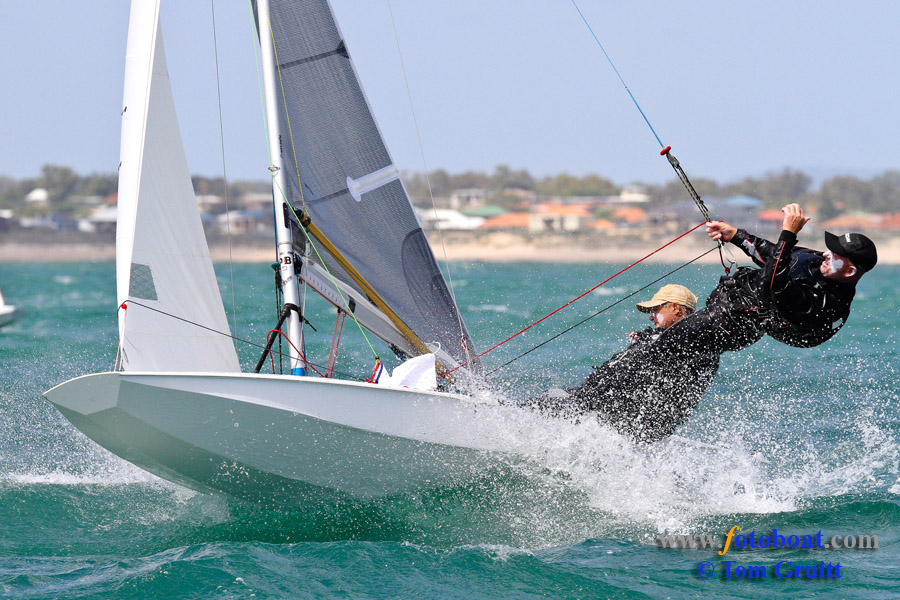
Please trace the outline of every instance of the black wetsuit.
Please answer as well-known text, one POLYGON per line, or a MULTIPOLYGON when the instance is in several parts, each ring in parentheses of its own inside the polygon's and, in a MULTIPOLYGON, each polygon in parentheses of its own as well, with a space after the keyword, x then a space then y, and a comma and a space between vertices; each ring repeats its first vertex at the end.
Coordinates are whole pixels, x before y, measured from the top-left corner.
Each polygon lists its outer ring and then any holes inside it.
POLYGON ((678 426, 686 422, 711 383, 719 365, 719 352, 689 354, 677 352, 657 345, 657 339, 663 330, 649 327, 638 332, 635 340, 628 348, 612 357, 593 371, 579 387, 566 390, 553 390, 531 402, 535 407, 556 416, 576 418, 588 413, 596 414, 601 420, 613 426, 621 433, 639 441, 652 442, 671 435, 678 426))
POLYGON ((781 342, 796 347, 814 347, 830 339, 847 321, 856 285, 828 279, 818 270, 825 257, 820 252, 796 246, 796 234, 783 230, 776 244, 739 230, 731 241, 742 249, 761 269, 741 267, 731 277, 724 277, 707 299, 706 307, 679 321, 662 334, 657 343, 686 353, 735 351, 745 348, 767 334, 781 342))
POLYGON ((795 247, 796 235, 784 230, 776 244, 739 230, 731 241, 746 252, 761 269, 741 267, 731 276, 723 278, 707 299, 706 306, 664 330, 645 329, 634 344, 599 367, 579 387, 566 390, 552 390, 532 402, 537 408, 559 416, 577 416, 592 412, 624 434, 641 441, 652 442, 672 434, 678 425, 686 422, 712 382, 722 352, 740 350, 754 343, 767 334, 784 343, 798 347, 816 346, 830 339, 848 318, 856 286, 827 279, 818 271, 824 257, 821 252, 795 247))

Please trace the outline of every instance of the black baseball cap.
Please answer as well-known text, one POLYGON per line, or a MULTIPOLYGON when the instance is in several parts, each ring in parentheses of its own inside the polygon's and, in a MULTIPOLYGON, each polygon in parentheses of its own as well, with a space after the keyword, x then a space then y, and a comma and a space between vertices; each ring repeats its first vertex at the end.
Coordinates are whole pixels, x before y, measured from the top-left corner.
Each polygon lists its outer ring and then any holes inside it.
POLYGON ((877 252, 874 243, 865 235, 858 233, 847 233, 839 236, 825 231, 824 235, 826 247, 836 254, 847 258, 861 271, 869 271, 877 264, 877 252))

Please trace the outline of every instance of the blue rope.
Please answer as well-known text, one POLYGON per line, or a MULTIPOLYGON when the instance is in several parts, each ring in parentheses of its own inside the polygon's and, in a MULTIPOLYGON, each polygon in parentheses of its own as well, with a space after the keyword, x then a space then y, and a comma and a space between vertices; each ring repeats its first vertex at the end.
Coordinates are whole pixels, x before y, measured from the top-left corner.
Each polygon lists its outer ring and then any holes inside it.
MULTIPOLYGON (((660 154, 666 157, 705 219, 709 221, 710 217, 707 209, 700 196, 690 182, 680 163, 670 152, 671 146, 665 146, 637 101, 600 41, 590 24, 577 4, 575 0, 571 0, 573 5, 579 14, 599 47, 622 84, 662 149, 660 154)), ((720 259, 727 275, 730 273, 730 266, 725 264, 725 260, 722 250, 724 245, 722 241, 718 240, 720 259)), ((734 261, 729 258, 729 262, 733 265, 734 261)))
POLYGON ((608 54, 591 26, 578 6, 575 0, 571 0, 573 5, 578 12, 593 37, 616 74, 638 110, 650 129, 662 149, 664 145, 660 138, 624 80, 608 54))

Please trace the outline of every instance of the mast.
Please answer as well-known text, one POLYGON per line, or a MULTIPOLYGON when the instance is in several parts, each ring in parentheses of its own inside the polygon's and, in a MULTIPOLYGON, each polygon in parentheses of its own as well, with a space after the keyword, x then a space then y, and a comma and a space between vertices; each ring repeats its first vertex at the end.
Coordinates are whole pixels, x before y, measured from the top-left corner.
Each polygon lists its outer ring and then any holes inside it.
MULTIPOLYGON (((258 0, 257 5, 258 30, 261 48, 263 79, 269 148, 271 163, 269 168, 273 175, 273 197, 277 254, 280 267, 281 283, 285 305, 292 304, 297 307, 302 306, 295 266, 296 257, 293 251, 292 235, 289 224, 286 220, 286 193, 288 184, 283 167, 282 146, 281 142, 278 103, 277 66, 270 22, 269 0, 258 0)), ((305 366, 297 350, 305 352, 300 324, 300 316, 297 311, 291 311, 287 321, 287 334, 292 344, 289 345, 291 373, 295 375, 305 375, 305 366)))

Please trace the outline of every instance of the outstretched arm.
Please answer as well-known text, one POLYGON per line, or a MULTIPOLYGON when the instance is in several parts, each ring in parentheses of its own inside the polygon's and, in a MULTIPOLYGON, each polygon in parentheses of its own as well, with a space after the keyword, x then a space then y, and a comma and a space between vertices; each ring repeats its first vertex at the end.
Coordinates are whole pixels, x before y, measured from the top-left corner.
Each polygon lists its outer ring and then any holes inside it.
MULTIPOLYGON (((706 230, 711 239, 726 242, 731 242, 739 247, 759 266, 765 268, 772 259, 776 259, 783 252, 782 239, 777 243, 773 243, 763 238, 755 236, 722 221, 706 223, 706 230)), ((792 239, 792 247, 796 242, 796 235, 810 219, 804 215, 798 204, 789 204, 782 208, 784 215, 782 226, 783 233, 789 233, 789 239, 792 239)), ((785 256, 790 256, 789 250, 785 256)))
POLYGON ((706 223, 706 231, 710 238, 716 241, 730 242, 738 246, 760 267, 765 267, 766 259, 774 247, 772 243, 764 239, 754 236, 743 230, 722 221, 714 221, 706 223))
POLYGON ((715 241, 730 242, 737 232, 737 228, 729 224, 722 221, 712 221, 706 223, 706 231, 710 238, 715 241))
POLYGON ((791 232, 796 236, 803 227, 810 221, 810 217, 805 216, 801 207, 795 203, 791 203, 782 208, 784 215, 783 219, 782 230, 791 232))
POLYGON ((776 296, 785 297, 790 296, 795 306, 807 307, 812 302, 813 296, 810 291, 798 286, 790 286, 790 273, 791 255, 797 240, 797 234, 811 218, 804 216, 802 209, 796 204, 790 204, 782 208, 784 214, 781 234, 764 269, 764 277, 765 289, 772 299, 776 301, 776 296))

